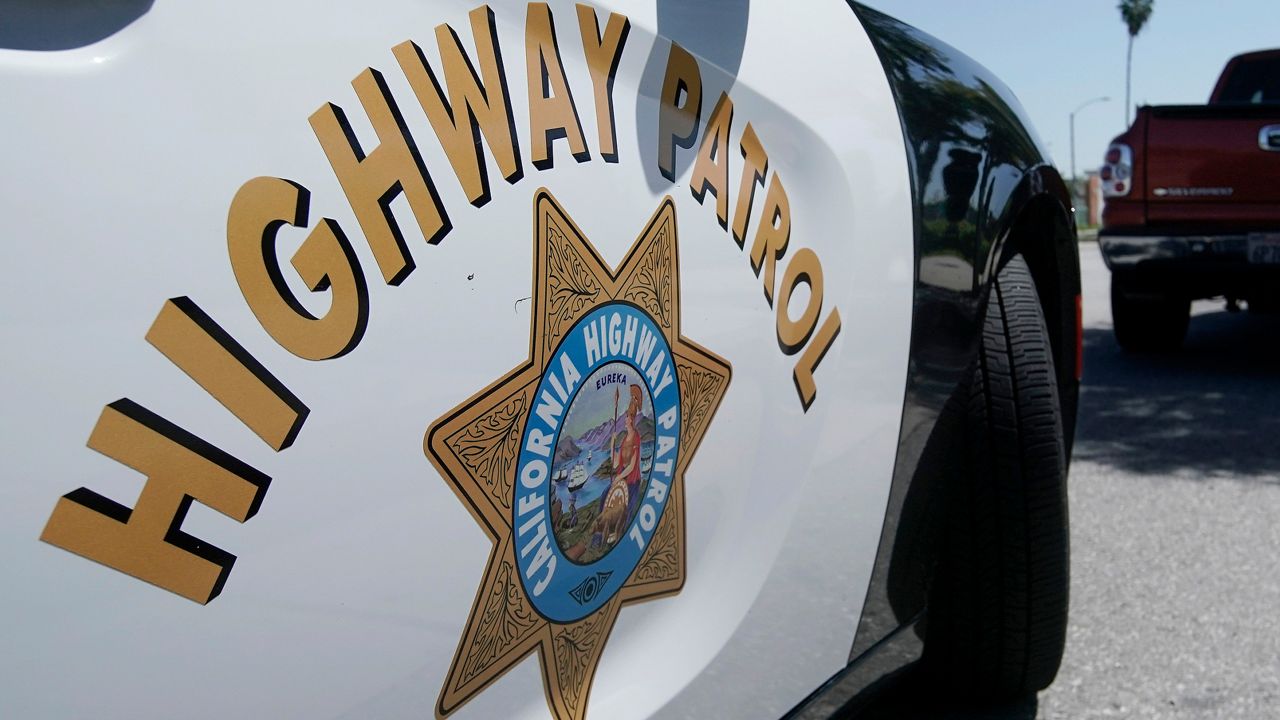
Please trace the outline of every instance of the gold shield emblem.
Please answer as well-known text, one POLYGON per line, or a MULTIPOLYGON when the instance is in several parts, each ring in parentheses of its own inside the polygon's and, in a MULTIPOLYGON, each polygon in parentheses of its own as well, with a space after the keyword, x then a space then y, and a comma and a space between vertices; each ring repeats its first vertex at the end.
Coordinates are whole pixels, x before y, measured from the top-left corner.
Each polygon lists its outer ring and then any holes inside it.
POLYGON ((539 655, 548 705, 555 718, 584 718, 593 677, 618 614, 625 604, 677 594, 685 582, 684 475, 731 379, 730 364, 681 335, 677 234, 674 202, 665 197, 617 269, 611 269, 548 191, 540 189, 534 199, 534 266, 530 358, 431 424, 423 442, 427 456, 492 541, 493 549, 436 708, 441 718, 451 713, 536 649, 539 655), (575 416, 587 423, 604 416, 606 431, 576 435, 575 416))

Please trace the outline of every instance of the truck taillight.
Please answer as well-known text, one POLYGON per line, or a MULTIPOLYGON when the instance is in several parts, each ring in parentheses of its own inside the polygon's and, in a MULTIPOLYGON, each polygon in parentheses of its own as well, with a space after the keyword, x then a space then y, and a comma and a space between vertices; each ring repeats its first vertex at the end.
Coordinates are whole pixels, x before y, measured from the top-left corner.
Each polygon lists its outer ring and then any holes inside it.
POLYGON ((1103 181, 1102 188, 1105 197, 1120 197, 1128 195, 1131 188, 1133 154, 1130 146, 1120 143, 1114 143, 1108 148, 1105 158, 1105 163, 1099 170, 1100 177, 1103 181))

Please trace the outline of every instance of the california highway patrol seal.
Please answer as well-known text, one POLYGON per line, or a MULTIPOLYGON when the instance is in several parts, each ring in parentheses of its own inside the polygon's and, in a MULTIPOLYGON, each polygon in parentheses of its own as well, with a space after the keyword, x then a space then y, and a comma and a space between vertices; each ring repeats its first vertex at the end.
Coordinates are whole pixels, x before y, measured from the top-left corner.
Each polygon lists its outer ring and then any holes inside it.
POLYGON ((494 543, 476 599, 439 700, 437 714, 446 716, 531 652, 539 651, 549 706, 556 718, 584 718, 592 678, 619 610, 626 603, 678 593, 685 578, 683 475, 730 382, 729 364, 680 335, 678 257, 674 204, 666 197, 617 269, 612 271, 545 188, 534 199, 535 251, 530 358, 524 363, 430 425, 424 451, 494 543))

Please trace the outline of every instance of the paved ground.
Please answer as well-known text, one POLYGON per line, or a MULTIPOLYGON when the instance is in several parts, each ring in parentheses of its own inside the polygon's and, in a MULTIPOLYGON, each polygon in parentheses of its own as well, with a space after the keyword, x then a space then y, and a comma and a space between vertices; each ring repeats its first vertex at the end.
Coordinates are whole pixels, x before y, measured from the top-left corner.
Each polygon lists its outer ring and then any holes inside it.
POLYGON ((1108 299, 1109 275, 1093 243, 1080 245, 1085 288, 1085 378, 1070 485, 1072 553, 1071 611, 1067 650, 1057 682, 1038 696, 999 707, 957 709, 906 683, 874 717, 971 718, 1070 720, 1093 718, 1280 718, 1280 318, 1226 313, 1220 303, 1197 303, 1184 349, 1175 355, 1146 357, 1123 354, 1112 337, 1108 299))
POLYGON ((1086 372, 1070 486, 1073 584, 1068 646, 1058 681, 1040 696, 1038 717, 1046 719, 1108 717, 1213 718, 1280 718, 1280 318, 1226 313, 1219 303, 1197 303, 1184 351, 1167 357, 1133 357, 1120 352, 1110 331, 1107 272, 1093 243, 1080 245, 1085 284, 1086 372))

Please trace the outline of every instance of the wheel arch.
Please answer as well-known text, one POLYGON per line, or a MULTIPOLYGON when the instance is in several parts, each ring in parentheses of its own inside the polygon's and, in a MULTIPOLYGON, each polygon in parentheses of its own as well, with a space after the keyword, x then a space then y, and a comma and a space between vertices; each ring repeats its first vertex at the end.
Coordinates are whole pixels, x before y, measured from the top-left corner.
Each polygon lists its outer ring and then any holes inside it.
POLYGON ((989 293, 995 276, 1016 255, 1022 255, 1030 270, 1050 337, 1062 408, 1064 433, 1068 459, 1073 445, 1078 403, 1082 361, 1079 304, 1082 300, 1078 242, 1070 196, 1064 181, 1051 165, 1039 165, 1027 172, 1015 191, 1008 206, 1008 220, 999 233, 991 255, 993 261, 985 279, 985 292, 989 293))
POLYGON ((960 52, 924 32, 860 4, 850 2, 879 56, 901 117, 914 211, 915 284, 910 355, 897 454, 879 547, 850 657, 852 661, 897 630, 913 624, 923 615, 937 555, 936 522, 943 513, 954 453, 963 452, 964 420, 956 411, 965 395, 979 349, 982 323, 994 277, 1018 253, 1027 259, 1050 333, 1068 451, 1072 443, 1078 396, 1078 322, 1079 268, 1071 196, 1013 93, 990 72, 960 52))

